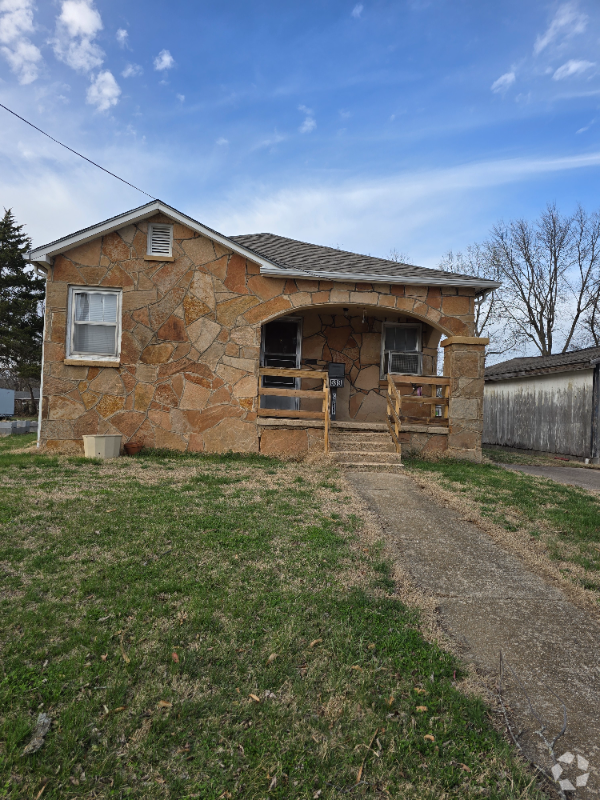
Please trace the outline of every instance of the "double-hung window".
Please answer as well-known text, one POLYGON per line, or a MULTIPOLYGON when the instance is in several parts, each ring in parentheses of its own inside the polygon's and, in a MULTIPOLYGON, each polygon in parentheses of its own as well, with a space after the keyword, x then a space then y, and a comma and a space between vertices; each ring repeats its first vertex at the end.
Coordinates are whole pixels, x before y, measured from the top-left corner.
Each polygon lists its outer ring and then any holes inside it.
POLYGON ((67 350, 67 357, 73 358, 105 360, 110 359, 118 359, 120 354, 121 324, 121 290, 101 290, 71 287, 69 296, 67 350))
POLYGON ((422 374, 421 326, 413 324, 398 324, 384 323, 382 333, 381 372, 382 380, 388 373, 395 374, 413 374, 418 375, 422 374))

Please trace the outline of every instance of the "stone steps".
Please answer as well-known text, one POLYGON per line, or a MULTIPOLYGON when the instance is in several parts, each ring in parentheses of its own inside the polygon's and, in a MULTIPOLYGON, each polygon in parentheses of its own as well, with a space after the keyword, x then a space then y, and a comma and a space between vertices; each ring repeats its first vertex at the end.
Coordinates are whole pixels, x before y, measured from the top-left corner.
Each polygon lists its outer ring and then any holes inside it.
POLYGON ((343 427, 338 422, 338 428, 330 430, 330 452, 333 460, 345 469, 363 472, 400 472, 403 467, 400 454, 396 450, 389 433, 383 430, 380 424, 370 426, 364 423, 358 428, 343 427))

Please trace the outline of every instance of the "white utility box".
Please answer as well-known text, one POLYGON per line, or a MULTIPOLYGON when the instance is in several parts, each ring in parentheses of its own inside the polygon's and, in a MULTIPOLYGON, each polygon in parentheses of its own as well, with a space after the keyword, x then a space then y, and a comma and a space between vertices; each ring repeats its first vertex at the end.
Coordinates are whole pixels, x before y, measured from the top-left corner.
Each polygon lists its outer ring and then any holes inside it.
POLYGON ((0 416, 14 416, 14 406, 15 394, 14 390, 4 389, 0 389, 0 416))
POLYGON ((85 457, 90 458, 110 459, 118 457, 120 454, 122 435, 84 435, 83 438, 85 457))

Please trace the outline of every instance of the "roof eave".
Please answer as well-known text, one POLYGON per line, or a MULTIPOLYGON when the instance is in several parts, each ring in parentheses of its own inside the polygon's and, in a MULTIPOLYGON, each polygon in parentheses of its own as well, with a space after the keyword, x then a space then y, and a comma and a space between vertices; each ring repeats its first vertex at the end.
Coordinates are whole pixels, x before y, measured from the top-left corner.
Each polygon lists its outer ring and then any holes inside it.
POLYGON ((206 226, 160 201, 157 200, 80 232, 63 238, 44 246, 33 249, 29 254, 29 261, 47 268, 52 265, 54 257, 72 248, 96 239, 99 235, 105 235, 132 223, 142 221, 159 212, 170 218, 215 241, 257 264, 262 268, 266 267, 276 268, 275 264, 251 250, 206 226))
POLYGON ((410 276, 403 277, 396 275, 375 275, 364 273, 349 273, 303 270, 292 268, 283 268, 269 264, 261 269, 261 274, 279 277, 300 278, 308 278, 346 282, 353 282, 397 284, 448 286, 461 286, 479 289, 482 292, 499 288, 501 284, 493 281, 469 280, 459 280, 455 281, 434 277, 423 278, 410 276))
POLYGON ((514 371, 484 376, 485 382, 497 382, 507 380, 511 380, 541 377, 552 374, 575 371, 580 371, 593 368, 594 361, 582 361, 570 364, 566 364, 555 367, 543 367, 534 368, 524 371, 514 371))

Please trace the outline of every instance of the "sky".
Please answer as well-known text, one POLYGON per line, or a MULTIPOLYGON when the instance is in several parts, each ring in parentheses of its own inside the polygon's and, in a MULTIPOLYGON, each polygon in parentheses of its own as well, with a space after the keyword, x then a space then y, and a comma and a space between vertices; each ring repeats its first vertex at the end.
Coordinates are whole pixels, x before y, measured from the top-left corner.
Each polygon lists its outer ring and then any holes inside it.
MULTIPOLYGON (((0 0, 0 102, 59 140, 149 193, 226 235, 266 232, 383 257, 395 249, 413 263, 436 268, 445 253, 485 239, 494 223, 519 217, 535 218, 550 201, 569 213, 579 202, 590 212, 600 207, 600 11, 598 0, 543 2, 536 0, 363 0, 357 3, 338 0, 159 2, 155 0, 0 0)), ((145 203, 150 199, 83 161, 0 108, 0 207, 11 208, 37 246, 145 203)))

